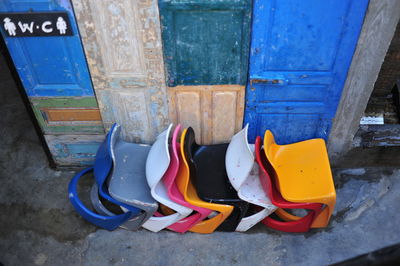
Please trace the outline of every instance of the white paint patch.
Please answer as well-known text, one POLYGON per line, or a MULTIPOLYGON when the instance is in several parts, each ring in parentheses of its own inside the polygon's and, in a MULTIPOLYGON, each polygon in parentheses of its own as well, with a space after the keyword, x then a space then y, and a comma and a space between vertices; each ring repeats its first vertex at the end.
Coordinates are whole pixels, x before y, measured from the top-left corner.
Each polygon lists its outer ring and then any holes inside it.
POLYGON ((352 169, 347 169, 339 172, 342 174, 351 175, 355 175, 359 176, 360 175, 364 175, 366 172, 367 171, 363 168, 356 168, 352 169))
POLYGON ((383 114, 378 115, 380 116, 366 116, 362 117, 360 121, 360 125, 383 125, 384 123, 384 119, 383 114))

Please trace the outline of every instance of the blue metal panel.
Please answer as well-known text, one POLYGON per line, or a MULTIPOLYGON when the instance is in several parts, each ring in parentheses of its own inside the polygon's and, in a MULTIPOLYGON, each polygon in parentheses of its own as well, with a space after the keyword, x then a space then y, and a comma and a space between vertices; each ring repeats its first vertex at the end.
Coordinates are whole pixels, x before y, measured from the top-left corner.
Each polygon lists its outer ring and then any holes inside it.
POLYGON ((20 0, 2 0, 0 3, 0 12, 25 12, 30 11, 34 12, 45 11, 66 11, 69 15, 74 36, 56 37, 21 37, 11 38, 2 33, 12 58, 26 91, 29 96, 93 96, 94 94, 80 38, 73 11, 71 4, 69 0, 32 0, 28 1, 20 0))
POLYGON ((368 4, 368 0, 328 0, 324 1, 314 0, 305 1, 301 0, 255 0, 253 12, 252 39, 250 61, 250 77, 246 92, 245 122, 250 124, 249 135, 250 141, 254 141, 257 135, 263 136, 266 129, 272 130, 276 137, 278 143, 285 144, 313 138, 322 138, 327 139, 355 48, 368 4))

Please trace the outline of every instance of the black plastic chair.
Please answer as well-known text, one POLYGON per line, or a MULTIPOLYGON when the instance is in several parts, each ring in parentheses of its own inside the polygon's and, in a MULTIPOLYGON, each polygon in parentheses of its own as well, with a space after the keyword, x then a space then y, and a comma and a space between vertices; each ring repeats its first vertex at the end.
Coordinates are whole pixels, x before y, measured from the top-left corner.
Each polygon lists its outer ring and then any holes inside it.
POLYGON ((206 201, 234 206, 234 209, 230 216, 217 228, 217 230, 231 232, 235 230, 239 223, 248 211, 249 203, 244 201, 239 198, 236 191, 230 183, 225 166, 225 157, 228 144, 207 145, 201 146, 195 142, 195 134, 192 128, 189 126, 185 140, 185 156, 187 157, 190 170, 190 176, 199 196, 202 200, 206 201))

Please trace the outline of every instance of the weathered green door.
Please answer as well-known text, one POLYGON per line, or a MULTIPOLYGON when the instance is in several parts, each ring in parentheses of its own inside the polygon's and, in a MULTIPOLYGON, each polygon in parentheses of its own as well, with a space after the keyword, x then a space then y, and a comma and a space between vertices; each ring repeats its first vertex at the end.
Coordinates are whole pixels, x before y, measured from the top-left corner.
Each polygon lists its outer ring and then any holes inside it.
POLYGON ((205 143, 227 142, 235 131, 242 127, 244 85, 246 84, 247 76, 249 49, 252 0, 203 0, 199 1, 189 0, 159 0, 164 57, 167 73, 166 82, 168 87, 170 115, 172 121, 181 123, 185 126, 192 126, 196 132, 197 141, 205 143))
POLYGON ((168 78, 167 82, 168 86, 185 85, 243 84, 246 82, 251 8, 251 1, 245 0, 231 1, 227 0, 187 1, 171 1, 159 0, 162 28, 162 33, 164 44, 164 54, 168 70, 168 78))

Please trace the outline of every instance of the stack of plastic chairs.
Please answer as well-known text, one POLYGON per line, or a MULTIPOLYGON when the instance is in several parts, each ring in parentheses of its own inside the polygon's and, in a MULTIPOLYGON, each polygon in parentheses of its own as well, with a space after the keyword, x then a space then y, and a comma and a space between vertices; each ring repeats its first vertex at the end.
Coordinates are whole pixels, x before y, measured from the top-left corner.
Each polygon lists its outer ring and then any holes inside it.
POLYGON ((247 126, 233 137, 230 143, 202 146, 195 143, 195 133, 190 127, 181 131, 181 126, 177 125, 174 130, 172 123, 165 131, 161 133, 152 145, 136 144, 123 141, 120 136, 120 126, 114 124, 97 153, 94 166, 86 169, 74 176, 69 185, 69 197, 72 204, 81 216, 91 223, 108 230, 113 230, 119 227, 134 231, 142 227, 151 231, 156 232, 166 229, 177 232, 211 233, 215 231, 246 231, 261 221, 267 226, 277 230, 288 232, 305 232, 312 228, 327 226, 335 204, 335 191, 324 141, 316 139, 288 145, 276 145, 271 131, 266 131, 263 146, 259 136, 254 146, 247 142, 247 126), (92 207, 88 207, 78 198, 79 179, 93 171, 94 180, 90 195, 92 207), (303 217, 299 217, 290 212, 290 209, 308 209, 308 214, 303 217))

